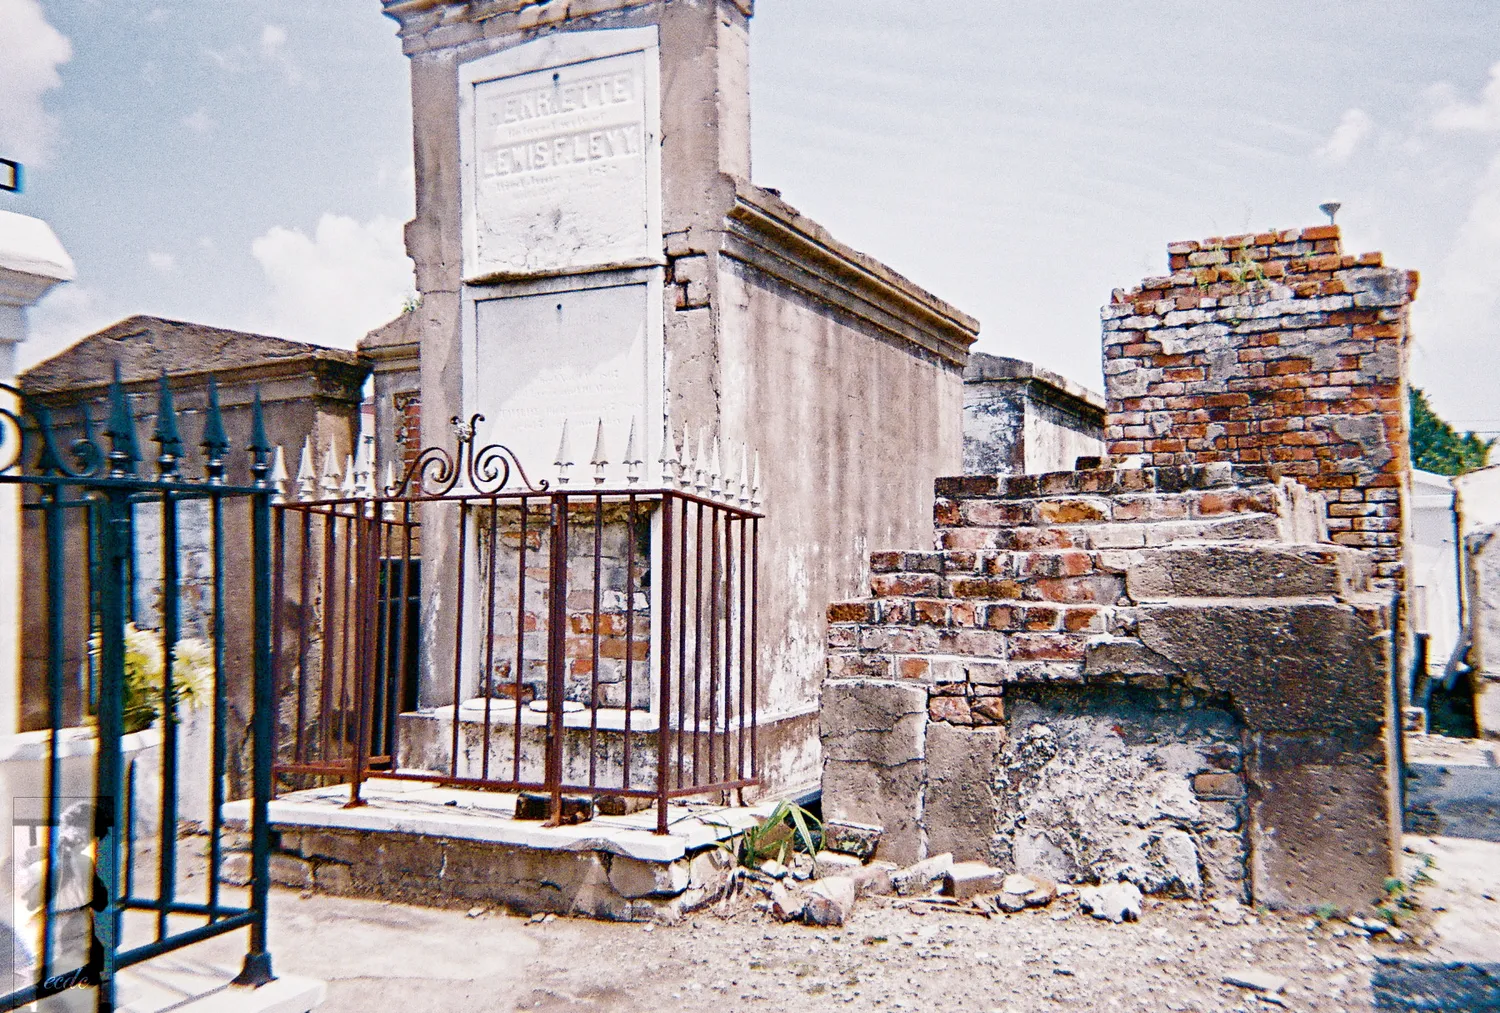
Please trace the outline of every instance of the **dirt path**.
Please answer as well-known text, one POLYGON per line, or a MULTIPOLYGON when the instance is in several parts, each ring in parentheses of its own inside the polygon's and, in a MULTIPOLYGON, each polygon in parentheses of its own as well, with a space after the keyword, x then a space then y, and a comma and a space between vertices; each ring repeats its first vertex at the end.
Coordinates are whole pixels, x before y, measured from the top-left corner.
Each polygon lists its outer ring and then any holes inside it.
POLYGON ((850 923, 839 930, 780 924, 742 904, 725 913, 712 909, 671 928, 559 918, 540 924, 494 911, 468 918, 467 913, 276 891, 273 900, 272 946, 278 970, 324 978, 330 984, 325 1013, 357 1013, 394 1007, 417 1013, 518 1010, 701 1011, 778 1011, 795 1009, 1004 1011, 1053 1009, 1211 1011, 1274 1008, 1250 992, 1221 982, 1226 970, 1249 967, 1288 979, 1280 1009, 1369 1011, 1370 972, 1376 953, 1395 949, 1336 923, 1243 913, 1229 926, 1219 912, 1193 902, 1147 901, 1141 922, 1113 925, 1082 915, 1071 900, 1014 915, 916 914, 887 899, 863 900, 850 923))

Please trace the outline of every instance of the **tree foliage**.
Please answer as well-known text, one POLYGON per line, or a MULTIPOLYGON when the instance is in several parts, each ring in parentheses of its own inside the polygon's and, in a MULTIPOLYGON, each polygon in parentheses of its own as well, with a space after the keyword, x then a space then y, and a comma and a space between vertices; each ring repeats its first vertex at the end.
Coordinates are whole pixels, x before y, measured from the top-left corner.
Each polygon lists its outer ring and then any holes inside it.
POLYGON ((1413 467, 1417 469, 1450 476, 1462 474, 1486 466, 1490 450, 1497 439, 1482 439, 1473 432, 1461 434, 1434 412, 1421 389, 1412 386, 1410 402, 1410 448, 1413 467))

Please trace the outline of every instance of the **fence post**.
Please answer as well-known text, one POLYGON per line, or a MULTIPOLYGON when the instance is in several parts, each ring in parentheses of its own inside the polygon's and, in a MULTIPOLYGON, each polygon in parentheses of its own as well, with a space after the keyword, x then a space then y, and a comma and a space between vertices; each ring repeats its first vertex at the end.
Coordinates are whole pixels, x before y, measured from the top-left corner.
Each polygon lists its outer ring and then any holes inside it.
POLYGON ((104 511, 104 570, 100 598, 100 663, 95 828, 97 873, 107 902, 102 910, 96 910, 94 930, 97 948, 97 1008, 101 1011, 115 1010, 115 977, 121 930, 120 881, 120 805, 123 788, 123 765, 120 742, 123 731, 123 692, 125 677, 125 642, 127 567, 133 554, 129 491, 117 488, 108 490, 104 511))
POLYGON ((550 798, 550 825, 557 826, 561 821, 561 798, 563 775, 564 696, 566 689, 567 600, 568 588, 568 495, 565 490, 551 495, 551 529, 549 561, 548 676, 547 725, 545 769, 545 786, 550 798))
POLYGON ((657 741, 657 834, 668 833, 668 773, 670 744, 672 609, 673 567, 672 549, 673 541, 673 493, 669 490, 662 494, 661 572, 660 576, 659 665, 660 678, 657 741))
POLYGON ((271 647, 271 489, 267 479, 271 449, 265 435, 260 398, 258 389, 253 403, 251 451, 255 458, 252 467, 257 491, 251 496, 253 595, 253 744, 252 859, 250 947, 234 984, 260 986, 274 980, 267 942, 270 831, 268 813, 272 785, 274 692, 271 647))

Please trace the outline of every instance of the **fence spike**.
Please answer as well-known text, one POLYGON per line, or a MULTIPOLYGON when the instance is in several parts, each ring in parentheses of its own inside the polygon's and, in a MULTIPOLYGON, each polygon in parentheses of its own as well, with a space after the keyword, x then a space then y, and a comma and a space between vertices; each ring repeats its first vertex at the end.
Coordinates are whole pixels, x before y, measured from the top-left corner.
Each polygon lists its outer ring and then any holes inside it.
MULTIPOLYGON (((380 491, 380 495, 387 497, 393 496, 397 486, 397 481, 394 464, 391 460, 387 460, 384 471, 384 479, 380 491)), ((394 521, 398 515, 395 502, 389 498, 384 501, 383 513, 386 520, 394 521)))
POLYGON ((597 422, 596 438, 591 461, 590 462, 594 469, 594 481, 597 486, 602 486, 605 481, 605 474, 608 462, 606 456, 604 427, 602 417, 597 422))
POLYGON ((230 441, 224 428, 216 378, 210 375, 208 390, 208 401, 203 436, 200 444, 205 454, 205 472, 210 484, 223 484, 225 468, 224 459, 231 447, 230 441))
POLYGON ((128 398, 123 389, 119 364, 117 360, 113 367, 113 375, 109 390, 111 409, 110 416, 105 432, 111 442, 111 449, 108 455, 111 475, 117 477, 135 474, 136 464, 140 459, 135 423, 128 398))
POLYGON ((684 489, 693 489, 695 482, 695 467, 691 447, 691 438, 685 425, 682 434, 682 447, 680 467, 680 477, 679 486, 684 489))
POLYGON ((722 474, 721 476, 722 463, 720 438, 716 436, 712 442, 709 469, 709 480, 711 492, 717 497, 721 495, 723 491, 722 474))
POLYGON ((270 476, 270 480, 274 493, 272 503, 282 503, 286 501, 286 492, 288 476, 284 452, 282 445, 278 444, 274 448, 273 461, 270 476))
POLYGON ((348 454, 345 458, 343 477, 343 481, 339 489, 341 496, 348 498, 353 496, 357 488, 355 473, 354 455, 348 454))
POLYGON ((356 481, 356 495, 365 498, 372 498, 376 495, 375 484, 375 464, 373 458, 374 437, 366 436, 361 441, 361 445, 358 453, 355 473, 356 481))
POLYGON ((331 498, 340 490, 340 473, 334 444, 330 442, 322 464, 320 486, 331 498))
POLYGON ((317 482, 317 477, 313 462, 313 451, 311 437, 307 436, 304 440, 296 481, 298 488, 297 497, 299 501, 308 501, 314 498, 317 482))
POLYGON ((158 476, 162 481, 172 481, 176 476, 179 460, 182 454, 182 442, 178 426, 174 400, 166 370, 162 369, 160 376, 159 395, 156 423, 152 437, 159 447, 157 462, 158 476))
POLYGON ((569 481, 568 469, 574 464, 568 444, 568 423, 566 418, 562 422, 561 434, 556 457, 554 463, 558 469, 558 475, 559 485, 566 486, 569 481))
POLYGON ((681 461, 677 446, 676 435, 673 431, 669 416, 664 418, 663 441, 659 462, 661 466, 661 476, 663 484, 667 489, 675 486, 677 478, 677 469, 681 461))
POLYGON ((751 491, 751 507, 758 511, 762 503, 762 482, 759 450, 755 450, 754 455, 754 464, 751 491))
POLYGON ((632 486, 638 483, 642 464, 637 447, 636 418, 632 415, 630 423, 624 462, 626 469, 627 484, 632 486))
POLYGON ((699 437, 695 457, 694 485, 699 492, 705 491, 707 487, 708 443, 708 430, 706 426, 700 426, 699 437))
POLYGON ((749 488, 749 472, 748 445, 742 443, 740 458, 740 472, 736 499, 742 505, 748 505, 750 497, 749 488))
POLYGON ((254 390, 252 405, 252 423, 250 440, 248 447, 252 455, 251 471, 255 478, 255 485, 264 487, 267 483, 267 477, 270 467, 271 447, 266 433, 263 409, 259 385, 254 390))

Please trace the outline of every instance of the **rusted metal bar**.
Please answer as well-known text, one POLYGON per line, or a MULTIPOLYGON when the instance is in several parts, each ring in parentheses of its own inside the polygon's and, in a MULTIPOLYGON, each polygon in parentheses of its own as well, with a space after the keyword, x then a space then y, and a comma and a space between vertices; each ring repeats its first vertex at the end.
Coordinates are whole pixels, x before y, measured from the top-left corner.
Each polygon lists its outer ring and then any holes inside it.
POLYGON ((704 564, 704 515, 706 507, 705 503, 698 503, 695 520, 694 613, 693 672, 693 708, 692 783, 700 783, 701 773, 699 753, 703 712, 702 695, 704 564))
POLYGON ((514 719, 512 728, 513 750, 513 780, 519 781, 521 769, 522 712, 523 705, 523 674, 525 663, 525 643, 527 608, 526 601, 526 561, 529 533, 529 499, 523 495, 520 499, 520 525, 519 529, 517 623, 514 683, 514 719))
POLYGON ((457 505, 460 515, 458 546, 459 562, 457 580, 457 594, 455 600, 455 639, 454 644, 452 722, 450 765, 450 776, 457 776, 460 735, 460 707, 462 700, 461 686, 463 651, 463 619, 466 608, 465 596, 466 590, 467 530, 469 507, 467 501, 459 501, 457 505))
POLYGON ((709 734, 706 742, 707 762, 707 781, 712 782, 716 780, 717 745, 715 738, 718 725, 718 712, 720 689, 719 681, 720 611, 719 584, 721 568, 720 541, 720 509, 710 507, 710 539, 709 606, 709 683, 708 700, 709 734))
MULTIPOLYGON (((486 586, 487 606, 485 644, 485 667, 482 682, 484 700, 483 729, 481 740, 481 776, 487 779, 489 775, 492 685, 494 667, 495 613, 496 581, 500 548, 498 538, 498 500, 492 497, 489 504, 489 565, 486 586)), ((459 720, 455 714, 455 723, 459 720)))
POLYGON ((603 511, 604 501, 602 495, 596 494, 594 498, 593 594, 592 598, 590 699, 589 762, 589 785, 591 789, 597 784, 597 751, 598 713, 600 706, 599 689, 600 641, 602 578, 603 534, 604 522, 603 511))
POLYGON ((739 644, 739 722, 737 775, 745 777, 746 691, 747 659, 746 654, 746 631, 748 623, 746 564, 748 544, 747 533, 748 522, 742 517, 738 523, 740 536, 739 541, 740 550, 739 589, 740 620, 738 624, 739 644))
POLYGON ((566 632, 567 619, 569 499, 567 492, 558 492, 551 497, 549 568, 548 690, 545 776, 546 790, 551 795, 549 824, 558 825, 561 820, 562 769, 563 757, 566 632))
POLYGON ((294 733, 293 758, 299 762, 306 760, 307 696, 309 685, 307 666, 309 647, 309 626, 312 613, 310 587, 312 565, 311 556, 313 516, 308 510, 298 510, 301 523, 300 551, 298 557, 299 616, 298 621, 298 662, 296 670, 296 727, 294 733))
POLYGON ((673 494, 667 491, 662 498, 662 523, 660 588, 659 655, 659 685, 656 776, 657 806, 657 834, 668 833, 668 807, 669 791, 668 776, 672 687, 671 661, 673 566, 673 494))
POLYGON ((624 684, 624 731, 622 765, 622 789, 630 789, 631 748, 633 703, 634 624, 635 620, 634 602, 635 594, 635 537, 638 520, 636 495, 631 494, 628 501, 628 512, 626 546, 626 613, 625 622, 626 634, 624 684))
POLYGON ((750 694, 751 780, 758 778, 759 758, 757 737, 758 729, 758 663, 759 659, 758 642, 758 632, 759 518, 754 518, 750 521, 752 533, 751 572, 750 628, 751 643, 750 656, 751 687, 750 694))
POLYGON ((678 703, 675 771, 677 788, 682 788, 684 779, 684 734, 686 730, 687 670, 688 562, 688 499, 679 499, 681 521, 679 535, 680 558, 678 564, 681 569, 680 580, 678 628, 677 703, 678 703))

